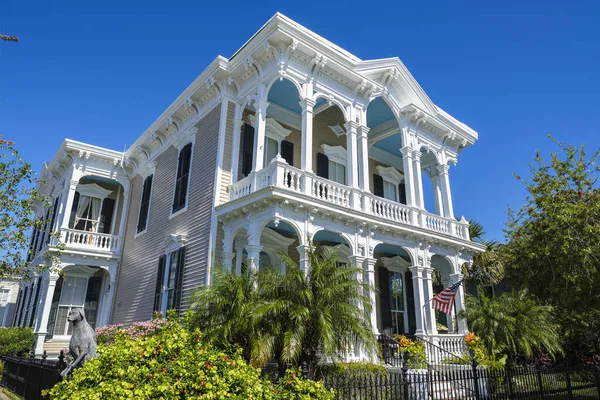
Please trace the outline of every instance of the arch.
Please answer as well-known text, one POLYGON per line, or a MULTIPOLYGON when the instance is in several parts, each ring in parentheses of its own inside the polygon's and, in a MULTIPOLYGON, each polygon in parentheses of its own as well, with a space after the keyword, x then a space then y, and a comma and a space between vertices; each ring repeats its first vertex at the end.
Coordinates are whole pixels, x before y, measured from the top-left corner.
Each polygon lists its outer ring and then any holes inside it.
POLYGON ((363 121, 366 126, 370 127, 368 123, 368 117, 369 108, 373 105, 376 100, 377 102, 379 98, 382 100, 392 113, 399 127, 406 125, 403 122, 404 119, 397 109, 391 105, 389 100, 385 94, 379 94, 369 98, 364 107, 365 111, 365 117, 367 121, 363 121))
POLYGON ((303 230, 297 221, 288 218, 282 217, 277 217, 275 218, 271 218, 264 221, 261 225, 259 230, 261 234, 267 226, 271 224, 275 226, 275 228, 279 228, 279 225, 282 225, 282 230, 286 230, 285 224, 292 228, 294 232, 298 238, 300 242, 300 244, 304 244, 304 239, 303 230))
POLYGON ((400 245, 392 244, 381 242, 375 246, 373 250, 373 254, 377 253, 382 254, 386 254, 392 256, 402 256, 409 259, 408 260, 411 266, 416 264, 411 249, 406 248, 400 245))
POLYGON ((279 270, 281 273, 285 273, 285 258, 280 255, 284 253, 299 265, 300 257, 298 253, 298 248, 301 243, 301 237, 296 226, 286 221, 278 219, 270 219, 263 224, 260 235, 260 244, 262 247, 259 263, 259 267, 269 266, 279 270), (268 257, 268 263, 265 259, 262 253, 268 257))
POLYGON ((324 99, 328 102, 330 102, 332 106, 334 105, 336 106, 341 110, 345 120, 347 123, 350 119, 348 111, 348 106, 344 104, 335 97, 331 95, 329 95, 323 92, 316 92, 312 97, 312 98, 316 103, 318 99, 324 99))
POLYGON ((300 98, 304 97, 303 96, 303 89, 301 83, 292 77, 288 75, 277 74, 277 75, 270 80, 266 86, 265 92, 268 94, 271 90, 274 85, 278 82, 283 82, 284 80, 290 82, 296 89, 300 98))
POLYGON ((454 264, 447 256, 439 254, 434 254, 431 258, 431 268, 437 269, 441 272, 443 277, 447 277, 451 274, 454 274, 454 264))
POLYGON ((338 244, 343 244, 347 245, 350 250, 350 254, 356 254, 351 237, 345 233, 341 232, 337 232, 323 228, 321 228, 313 232, 311 239, 311 243, 321 240, 338 244), (338 236, 341 241, 336 241, 336 236, 338 236))
MULTIPOLYGON (((276 79, 273 81, 266 91, 267 96, 267 100, 269 103, 293 112, 299 114, 302 112, 300 102, 303 96, 301 87, 299 87, 297 82, 286 77, 287 78, 276 79)), ((267 115, 269 114, 269 110, 267 107, 267 115)))

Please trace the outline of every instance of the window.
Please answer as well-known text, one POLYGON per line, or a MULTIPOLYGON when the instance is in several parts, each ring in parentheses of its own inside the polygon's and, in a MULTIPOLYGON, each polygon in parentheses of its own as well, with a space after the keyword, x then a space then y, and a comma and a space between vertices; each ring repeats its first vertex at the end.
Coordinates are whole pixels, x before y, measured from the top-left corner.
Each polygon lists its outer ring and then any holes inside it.
POLYGON ((179 154, 174 197, 172 209, 172 213, 174 213, 185 208, 187 199, 188 186, 189 182, 188 183, 191 161, 192 143, 189 143, 182 148, 179 154))
POLYGON ((274 139, 267 137, 265 137, 264 159, 263 166, 264 167, 265 167, 276 157, 279 152, 279 143, 274 139))
POLYGON ((185 260, 185 246, 160 257, 157 276, 157 282, 155 294, 154 310, 166 313, 167 310, 174 309, 180 310, 184 268, 185 260))
POLYGON ((54 328, 54 335, 70 335, 72 332, 72 326, 67 319, 68 315, 72 309, 83 309, 84 307, 85 297, 87 289, 88 278, 73 276, 69 276, 63 283, 59 301, 55 325, 54 328))
POLYGON ((346 184, 346 171, 345 166, 330 159, 329 162, 329 175, 328 179, 336 182, 342 184, 346 184))
POLYGON ((384 194, 384 198, 389 200, 396 201, 397 199, 397 195, 396 197, 397 191, 397 186, 390 182, 384 180, 383 184, 384 194))
POLYGON ((47 236, 46 241, 47 245, 50 242, 51 236, 55 231, 55 225, 59 202, 59 197, 56 197, 54 201, 54 205, 53 205, 51 218, 49 227, 48 228, 47 236))
POLYGON ((373 193, 377 196, 382 197, 389 200, 406 204, 404 184, 402 183, 403 179, 403 175, 399 171, 392 167, 385 167, 380 165, 376 167, 379 174, 373 174, 373 193))
POLYGON ((151 176, 146 177, 143 184, 142 194, 137 227, 137 233, 139 233, 146 230, 147 226, 147 222, 149 211, 150 200, 151 194, 151 190, 153 179, 153 175, 149 175, 151 176))
POLYGON ((30 316, 29 327, 33 327, 34 322, 36 317, 37 307, 39 300, 40 292, 42 284, 42 279, 43 278, 39 277, 36 283, 35 296, 33 302, 30 306, 31 310, 30 316))
POLYGON ((403 274, 399 272, 393 272, 390 281, 390 292, 392 325, 393 333, 399 334, 403 334, 407 333, 405 329, 405 320, 404 295, 403 274))

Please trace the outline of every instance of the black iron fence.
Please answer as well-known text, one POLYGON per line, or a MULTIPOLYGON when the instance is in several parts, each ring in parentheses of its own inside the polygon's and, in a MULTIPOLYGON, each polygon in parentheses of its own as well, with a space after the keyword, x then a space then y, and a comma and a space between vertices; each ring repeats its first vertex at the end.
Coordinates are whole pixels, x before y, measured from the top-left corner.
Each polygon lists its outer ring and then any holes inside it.
POLYGON ((1 359, 4 363, 4 369, 1 382, 1 385, 21 397, 27 400, 32 399, 43 399, 42 390, 49 389, 61 380, 60 371, 66 367, 62 350, 59 358, 52 360, 45 358, 30 358, 15 356, 2 356, 1 359))
POLYGON ((529 366, 516 367, 499 370, 489 370, 475 364, 467 365, 453 364, 437 370, 432 366, 422 369, 392 368, 385 373, 375 374, 339 374, 322 377, 325 386, 334 390, 337 399, 360 400, 374 399, 387 400, 417 400, 499 399, 600 399, 600 365, 595 364, 572 366, 542 367, 538 368, 529 366))

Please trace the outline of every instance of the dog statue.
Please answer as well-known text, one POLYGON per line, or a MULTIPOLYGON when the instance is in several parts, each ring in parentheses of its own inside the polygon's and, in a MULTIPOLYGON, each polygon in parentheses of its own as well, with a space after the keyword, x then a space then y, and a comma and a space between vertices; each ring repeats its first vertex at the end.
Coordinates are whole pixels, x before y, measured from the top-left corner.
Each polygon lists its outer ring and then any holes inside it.
POLYGON ((70 364, 61 372, 61 376, 65 377, 71 373, 73 369, 84 365, 89 359, 97 356, 96 350, 97 344, 95 331, 87 321, 83 309, 79 308, 75 308, 70 311, 67 318, 73 325, 73 330, 69 345, 69 351, 75 360, 70 364))

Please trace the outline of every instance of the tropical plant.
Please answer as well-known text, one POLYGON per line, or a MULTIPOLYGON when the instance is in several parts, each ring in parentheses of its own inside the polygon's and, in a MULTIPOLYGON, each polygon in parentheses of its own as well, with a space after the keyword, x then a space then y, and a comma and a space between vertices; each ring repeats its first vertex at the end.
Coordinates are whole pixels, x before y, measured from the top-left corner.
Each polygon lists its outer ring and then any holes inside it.
POLYGON ((402 335, 395 334, 394 338, 399 344, 399 351, 404 354, 404 359, 408 368, 413 369, 422 369, 427 368, 427 358, 424 343, 419 341, 415 341, 402 335))
POLYGON ((249 366, 238 351, 226 352, 207 346, 198 330, 191 331, 183 327, 173 312, 168 322, 152 335, 132 338, 123 331, 118 334, 114 344, 98 347, 98 357, 87 362, 84 367, 75 371, 73 375, 54 386, 48 393, 51 399, 142 398, 178 399, 183 398, 280 400, 311 399, 330 400, 334 394, 323 387, 322 383, 302 380, 296 371, 289 372, 277 386, 260 379, 260 370, 249 366))
POLYGON ((34 340, 33 328, 15 327, 4 327, 0 329, 0 355, 7 355, 12 354, 23 355, 29 352, 32 348, 34 340))
POLYGON ((470 327, 478 336, 485 346, 487 354, 496 359, 502 354, 506 354, 514 358, 532 359, 539 348, 542 348, 554 357, 562 353, 562 349, 557 326, 553 318, 553 310, 551 306, 541 305, 524 291, 505 293, 498 297, 490 297, 480 290, 478 296, 466 296, 466 309, 461 311, 459 316, 466 319, 470 327))
POLYGON ((489 240, 484 237, 486 233, 481 223, 470 219, 469 232, 471 240, 485 246, 485 251, 476 253, 473 258, 473 263, 462 265, 462 272, 467 282, 476 285, 487 286, 499 283, 505 275, 504 263, 502 253, 502 244, 494 240, 489 240))

